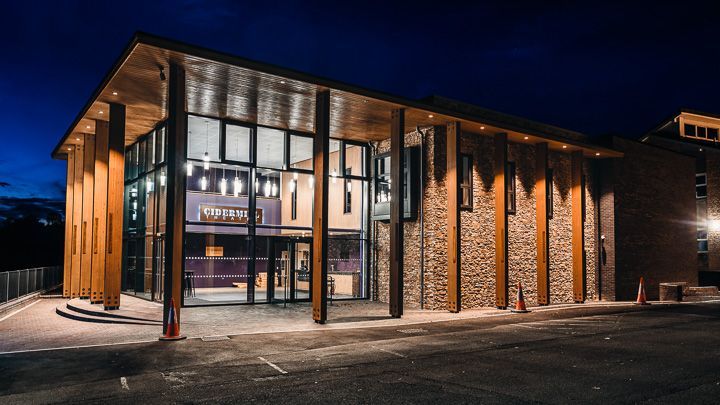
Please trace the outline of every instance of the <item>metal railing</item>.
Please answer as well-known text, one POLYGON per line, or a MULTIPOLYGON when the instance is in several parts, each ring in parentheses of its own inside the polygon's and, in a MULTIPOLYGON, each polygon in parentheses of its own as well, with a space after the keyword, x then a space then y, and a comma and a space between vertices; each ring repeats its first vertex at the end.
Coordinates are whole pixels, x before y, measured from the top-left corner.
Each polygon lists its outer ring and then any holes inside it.
POLYGON ((34 292, 48 290, 58 286, 62 283, 62 266, 52 266, 0 272, 0 304, 19 299, 34 292))

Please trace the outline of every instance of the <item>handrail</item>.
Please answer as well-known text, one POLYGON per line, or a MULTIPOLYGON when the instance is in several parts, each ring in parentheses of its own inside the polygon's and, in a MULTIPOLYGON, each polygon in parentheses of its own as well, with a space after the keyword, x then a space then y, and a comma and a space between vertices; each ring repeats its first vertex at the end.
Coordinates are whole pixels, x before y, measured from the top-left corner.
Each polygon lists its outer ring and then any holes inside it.
POLYGON ((63 270, 62 266, 49 266, 24 269, 4 271, 0 271, 0 304, 14 301, 33 293, 40 291, 46 291, 56 287, 62 284, 62 274, 63 270))

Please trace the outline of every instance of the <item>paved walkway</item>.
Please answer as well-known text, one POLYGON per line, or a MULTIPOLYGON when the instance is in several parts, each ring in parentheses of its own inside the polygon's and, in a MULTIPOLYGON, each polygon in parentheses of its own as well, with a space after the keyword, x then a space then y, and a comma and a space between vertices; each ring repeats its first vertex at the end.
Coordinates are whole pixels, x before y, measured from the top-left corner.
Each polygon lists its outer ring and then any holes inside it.
MULTIPOLYGON (((182 308, 181 333, 191 338, 221 335, 233 335, 282 332, 395 326, 399 327, 425 323, 484 317, 511 316, 511 312, 489 308, 465 310, 457 314, 441 311, 407 310, 402 319, 395 319, 388 316, 387 304, 367 301, 334 302, 328 309, 329 319, 327 325, 317 325, 311 318, 311 308, 309 303, 292 304, 285 307, 281 305, 259 305, 182 308)), ((0 353, 34 350, 113 344, 122 344, 147 341, 156 341, 161 332, 161 326, 110 324, 83 322, 62 317, 55 313, 55 308, 65 303, 66 299, 40 299, 15 314, 0 320, 0 353)), ((144 317, 150 319, 161 319, 162 305, 123 295, 119 314, 144 317)), ((577 303, 539 308, 535 311, 545 311, 578 306, 577 303)), ((629 303, 589 303, 584 305, 625 305, 629 303)))

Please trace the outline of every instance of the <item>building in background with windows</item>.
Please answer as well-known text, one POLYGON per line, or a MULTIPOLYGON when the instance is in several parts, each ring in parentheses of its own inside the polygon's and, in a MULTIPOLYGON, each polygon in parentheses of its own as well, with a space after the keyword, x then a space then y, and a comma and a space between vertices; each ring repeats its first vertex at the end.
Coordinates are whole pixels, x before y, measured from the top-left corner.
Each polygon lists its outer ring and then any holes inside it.
MULTIPOLYGON (((60 141, 52 155, 68 161, 65 296, 90 298, 108 308, 118 308, 120 293, 163 302, 167 317, 171 301, 180 306, 275 303, 311 301, 313 319, 324 323, 329 299, 370 299, 388 303, 391 316, 402 316, 403 306, 454 311, 484 306, 511 307, 520 282, 529 305, 625 299, 635 293, 640 275, 649 279, 648 298, 657 297, 657 283, 665 281, 696 281, 696 273, 679 264, 686 256, 666 247, 668 234, 696 233, 692 171, 668 169, 655 163, 676 157, 637 152, 636 143, 601 146, 583 134, 436 96, 421 100, 405 99, 144 34, 137 34, 60 141), (673 184, 684 184, 688 187, 673 210, 664 209, 673 184)), ((713 178, 707 171, 708 202, 713 178)), ((712 232, 708 229, 708 247, 713 250, 712 232)))
POLYGON ((720 285, 720 115, 688 109, 683 109, 663 122, 642 138, 642 142, 678 152, 694 158, 695 162, 695 192, 697 211, 697 264, 700 285, 720 285))

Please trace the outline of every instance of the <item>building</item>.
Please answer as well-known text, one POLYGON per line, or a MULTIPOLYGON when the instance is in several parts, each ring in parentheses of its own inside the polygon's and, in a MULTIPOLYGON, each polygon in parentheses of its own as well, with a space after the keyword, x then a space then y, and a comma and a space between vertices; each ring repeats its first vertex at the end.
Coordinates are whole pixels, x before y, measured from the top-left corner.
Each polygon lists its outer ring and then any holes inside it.
MULTIPOLYGON (((619 267, 602 262, 601 218, 614 208, 601 202, 600 168, 623 157, 623 152, 593 143, 582 134, 439 97, 409 100, 332 81, 145 34, 136 35, 60 140, 51 156, 68 161, 65 296, 84 298, 117 309, 121 292, 163 302, 167 312, 172 299, 178 305, 244 304, 309 300, 315 321, 326 321, 328 299, 372 299, 388 303, 391 316, 400 317, 405 306, 454 311, 481 306, 507 307, 513 304, 517 284, 521 282, 530 305, 618 298, 623 295, 606 287, 619 267)), ((606 243, 613 236, 611 227, 603 228, 606 243)))
POLYGON ((696 256, 699 281, 700 285, 720 285, 720 140, 718 136, 720 129, 720 115, 702 112, 684 108, 642 137, 642 142, 687 155, 693 159, 695 170, 695 189, 697 216, 696 238, 697 243, 696 256))

